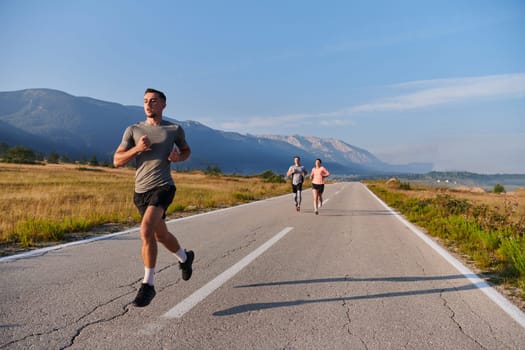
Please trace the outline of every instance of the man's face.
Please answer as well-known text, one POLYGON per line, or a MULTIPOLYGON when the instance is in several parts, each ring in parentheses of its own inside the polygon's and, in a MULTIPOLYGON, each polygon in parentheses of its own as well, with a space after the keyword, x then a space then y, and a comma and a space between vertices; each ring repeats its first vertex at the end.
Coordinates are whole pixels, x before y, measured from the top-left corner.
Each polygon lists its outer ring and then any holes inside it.
POLYGON ((297 157, 294 158, 295 165, 299 165, 300 163, 300 159, 297 157))
POLYGON ((162 113, 164 108, 166 107, 166 104, 156 93, 151 92, 144 94, 144 110, 147 117, 150 118, 162 117, 162 113))

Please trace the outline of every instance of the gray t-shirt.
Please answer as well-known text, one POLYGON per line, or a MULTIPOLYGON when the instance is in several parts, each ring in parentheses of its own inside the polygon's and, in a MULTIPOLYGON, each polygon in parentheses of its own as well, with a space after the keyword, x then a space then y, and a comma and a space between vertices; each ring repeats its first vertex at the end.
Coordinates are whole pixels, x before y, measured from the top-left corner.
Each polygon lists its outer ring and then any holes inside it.
POLYGON ((289 168, 289 172, 293 170, 292 176, 291 174, 292 180, 292 184, 294 185, 298 185, 299 183, 303 183, 304 179, 304 177, 307 173, 307 172, 304 166, 297 166, 293 165, 289 168))
POLYGON ((136 167, 135 192, 140 193, 146 192, 160 186, 174 184, 171 174, 171 163, 168 158, 175 145, 179 148, 187 146, 185 135, 183 128, 176 124, 163 120, 159 126, 149 125, 143 121, 128 127, 125 131, 120 146, 127 150, 135 146, 143 135, 147 135, 151 142, 151 150, 142 152, 136 156, 136 167))

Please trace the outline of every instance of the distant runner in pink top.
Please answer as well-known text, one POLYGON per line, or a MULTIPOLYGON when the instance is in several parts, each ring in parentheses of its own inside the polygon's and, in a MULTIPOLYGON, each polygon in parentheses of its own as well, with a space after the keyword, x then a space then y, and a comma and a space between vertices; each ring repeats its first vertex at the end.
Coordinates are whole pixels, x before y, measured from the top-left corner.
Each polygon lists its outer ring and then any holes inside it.
POLYGON ((330 176, 330 172, 324 167, 320 164, 322 163, 320 159, 316 159, 315 166, 312 170, 310 176, 312 180, 312 190, 314 201, 314 211, 317 216, 318 214, 318 208, 322 206, 323 198, 322 200, 322 195, 324 191, 324 178, 330 176))

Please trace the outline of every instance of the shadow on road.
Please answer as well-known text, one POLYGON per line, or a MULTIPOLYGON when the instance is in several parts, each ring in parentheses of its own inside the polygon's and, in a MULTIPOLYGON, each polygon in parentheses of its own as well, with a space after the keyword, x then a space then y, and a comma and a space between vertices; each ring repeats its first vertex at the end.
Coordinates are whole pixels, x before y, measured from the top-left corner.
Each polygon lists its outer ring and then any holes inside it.
MULTIPOLYGON (((225 316, 254 311, 277 308, 319 303, 364 300, 386 298, 445 293, 452 292, 458 292, 479 289, 487 286, 483 281, 476 283, 471 283, 457 287, 437 288, 383 293, 332 298, 327 298, 307 300, 297 300, 278 302, 245 304, 240 305, 213 313, 214 316, 225 316)), ((477 275, 470 275, 423 276, 382 277, 358 278, 347 277, 289 281, 274 282, 255 284, 237 286, 234 288, 245 288, 304 284, 319 283, 350 282, 410 282, 431 281, 452 280, 456 279, 477 278, 477 275)))
POLYGON ((455 279, 478 278, 479 276, 472 274, 462 275, 461 273, 456 275, 434 276, 410 276, 388 277, 368 277, 364 278, 344 277, 340 277, 304 280, 286 281, 281 281, 243 285, 233 287, 235 288, 246 288, 255 287, 276 286, 289 285, 306 284, 321 283, 344 282, 409 282, 428 281, 451 280, 455 279))

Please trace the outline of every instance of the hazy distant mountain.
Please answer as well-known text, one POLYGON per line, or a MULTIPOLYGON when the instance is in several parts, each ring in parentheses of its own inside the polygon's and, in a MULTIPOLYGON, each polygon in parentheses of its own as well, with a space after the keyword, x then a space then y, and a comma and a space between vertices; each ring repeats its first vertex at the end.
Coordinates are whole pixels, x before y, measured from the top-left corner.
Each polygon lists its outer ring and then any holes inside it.
POLYGON ((36 144, 32 138, 23 136, 7 144, 12 146, 19 145, 28 146, 44 154, 54 150, 60 154, 66 154, 73 157, 97 155, 102 158, 108 158, 118 144, 123 128, 132 122, 143 119, 143 110, 136 107, 127 107, 119 104, 102 101, 86 97, 75 97, 60 91, 45 89, 30 89, 20 91, 0 93, 0 121, 8 124, 13 128, 48 141, 48 145, 36 144))
MULTIPOLYGON (((12 92, 0 92, 0 142, 6 142, 10 147, 19 145, 29 147, 41 153, 48 154, 52 151, 66 155, 73 159, 88 158, 94 155, 101 161, 110 160, 115 149, 120 142, 124 129, 129 125, 145 119, 142 107, 134 106, 127 106, 86 97, 76 97, 63 92, 49 89, 29 89, 12 92)), ((401 166, 392 166, 381 161, 368 151, 334 139, 325 139, 309 136, 245 135, 237 133, 215 130, 195 121, 175 121, 183 126, 193 153, 190 160, 177 166, 189 169, 204 168, 208 166, 218 166, 223 172, 232 173, 251 174, 269 170, 282 173, 293 163, 292 156, 301 155, 302 163, 308 167, 313 166, 315 158, 323 158, 323 164, 335 174, 370 174, 398 172, 423 173, 432 170, 432 164, 412 164, 401 166)))
POLYGON ((286 142, 299 148, 307 152, 308 154, 317 155, 325 162, 332 162, 342 164, 354 169, 354 173, 365 172, 392 172, 425 173, 432 170, 432 164, 428 163, 413 163, 402 165, 390 165, 380 160, 370 152, 336 139, 325 139, 312 136, 291 136, 263 135, 261 137, 273 140, 286 142))

